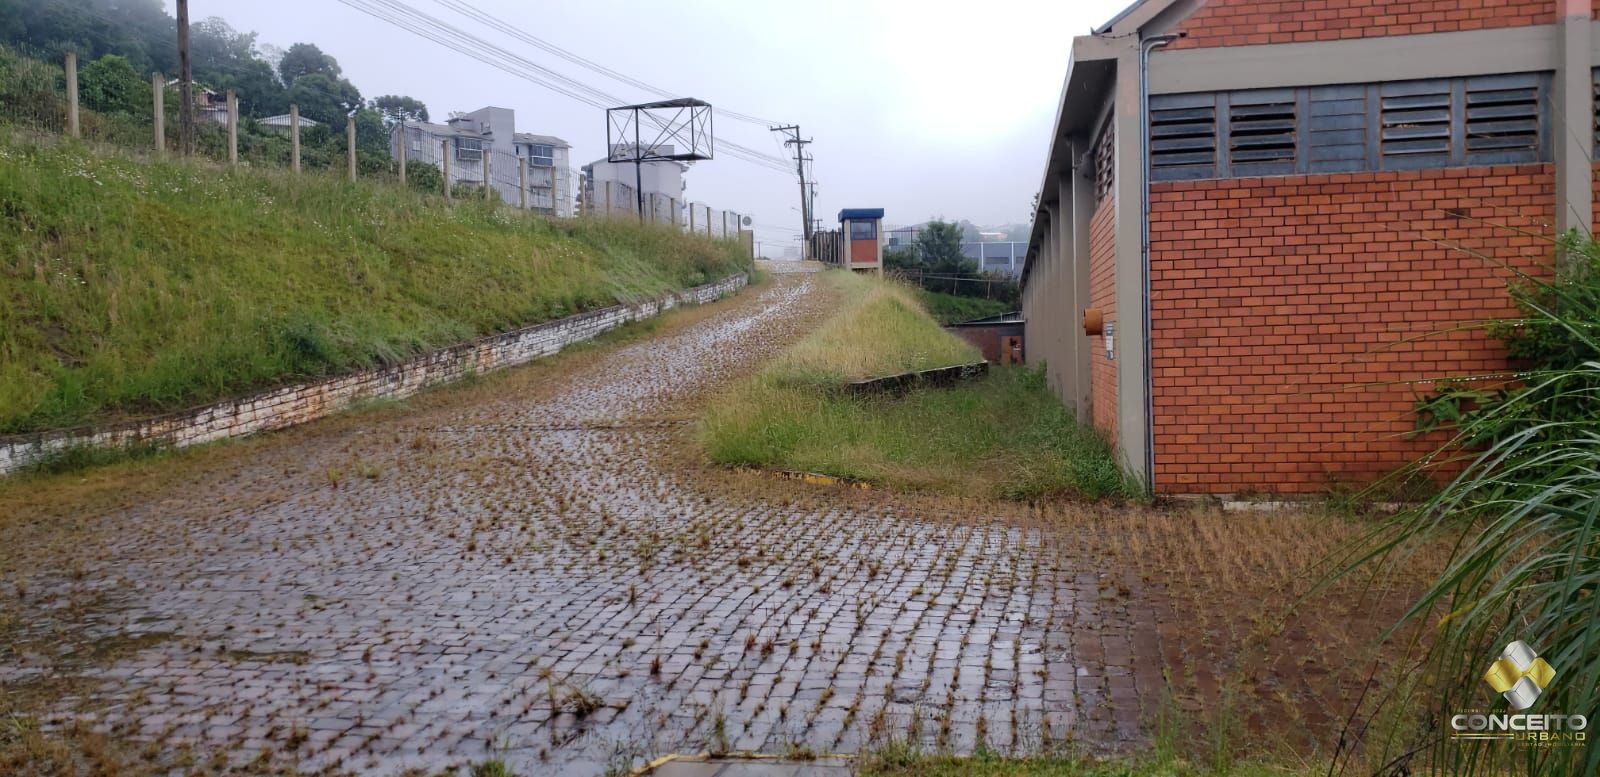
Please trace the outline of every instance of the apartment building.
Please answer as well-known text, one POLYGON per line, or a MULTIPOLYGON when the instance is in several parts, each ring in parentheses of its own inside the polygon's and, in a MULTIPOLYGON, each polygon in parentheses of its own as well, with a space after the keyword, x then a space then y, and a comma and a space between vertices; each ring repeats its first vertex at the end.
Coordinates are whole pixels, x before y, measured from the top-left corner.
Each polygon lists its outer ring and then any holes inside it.
POLYGON ((1557 270, 1549 236, 1566 229, 1589 229, 1593 219, 1597 32, 1590 0, 1477 0, 1471 3, 1409 0, 1142 0, 1072 45, 1023 273, 1028 362, 1046 365, 1050 384, 1068 406, 1114 439, 1126 465, 1161 494, 1302 493, 1369 483, 1436 448, 1440 434, 1414 436, 1414 403, 1441 377, 1502 371, 1506 353, 1475 323, 1516 314, 1505 290, 1519 272, 1545 277, 1557 270))
POLYGON ((473 112, 453 114, 446 123, 406 122, 393 130, 390 152, 397 158, 403 152, 408 160, 432 164, 448 172, 452 187, 463 185, 475 187, 493 186, 504 202, 560 217, 574 216, 569 150, 570 144, 554 136, 516 132, 514 110, 488 106, 473 112))

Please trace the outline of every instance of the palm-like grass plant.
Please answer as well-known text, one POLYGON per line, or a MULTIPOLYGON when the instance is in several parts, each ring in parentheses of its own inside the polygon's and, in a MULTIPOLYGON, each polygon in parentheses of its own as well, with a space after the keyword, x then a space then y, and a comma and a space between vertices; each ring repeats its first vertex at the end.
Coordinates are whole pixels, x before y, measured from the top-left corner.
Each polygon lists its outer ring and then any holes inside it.
POLYGON ((1512 291, 1525 317, 1492 327, 1522 368, 1512 381, 1487 392, 1449 385, 1422 405, 1424 424, 1448 421, 1455 433, 1433 461, 1466 459, 1465 467, 1437 494, 1385 524, 1346 572, 1372 562, 1399 563, 1419 542, 1442 537, 1454 544, 1446 571, 1407 612, 1407 620, 1436 618, 1424 668, 1424 704, 1432 712, 1413 753, 1433 753, 1433 767, 1445 774, 1479 774, 1526 770, 1532 774, 1595 774, 1600 771, 1600 742, 1577 747, 1526 747, 1499 742, 1452 742, 1450 716, 1473 709, 1516 714, 1482 679, 1507 642, 1525 640, 1555 668, 1556 676, 1527 714, 1586 715, 1591 735, 1600 712, 1600 493, 1600 242, 1574 237, 1563 240, 1564 271, 1556 281, 1528 279, 1512 291))

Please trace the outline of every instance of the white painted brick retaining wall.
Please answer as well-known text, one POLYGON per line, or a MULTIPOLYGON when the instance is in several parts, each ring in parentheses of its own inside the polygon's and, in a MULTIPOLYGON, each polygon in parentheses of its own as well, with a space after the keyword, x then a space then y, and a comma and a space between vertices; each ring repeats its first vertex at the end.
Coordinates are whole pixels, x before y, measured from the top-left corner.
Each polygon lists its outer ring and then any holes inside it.
POLYGON ((11 473, 49 454, 73 447, 122 447, 139 444, 155 444, 182 447, 283 428, 335 414, 364 399, 405 399, 426 387, 529 362, 633 321, 650 318, 680 305, 709 303, 746 285, 747 275, 739 274, 717 282, 642 303, 610 307, 516 330, 425 354, 399 364, 312 383, 290 386, 150 419, 99 427, 0 437, 0 475, 11 473))

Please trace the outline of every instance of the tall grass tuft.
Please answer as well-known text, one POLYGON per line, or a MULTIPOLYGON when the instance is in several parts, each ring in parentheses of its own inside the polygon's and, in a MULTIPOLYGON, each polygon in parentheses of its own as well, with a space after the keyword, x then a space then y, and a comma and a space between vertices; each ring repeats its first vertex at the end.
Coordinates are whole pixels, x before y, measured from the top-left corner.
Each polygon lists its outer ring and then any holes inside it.
POLYGON ((1438 617, 1424 668, 1433 694, 1435 727, 1423 732, 1417 749, 1431 752, 1440 773, 1488 775, 1516 766, 1534 774, 1594 774, 1600 771, 1600 747, 1526 747, 1450 742, 1449 716, 1473 708, 1515 713, 1481 678, 1503 647, 1513 640, 1525 640, 1555 668, 1556 678, 1527 713, 1586 715, 1591 736, 1600 713, 1600 427, 1600 243, 1573 236, 1563 241, 1564 271, 1557 281, 1528 279, 1512 292, 1525 316, 1493 326, 1513 357, 1527 366, 1509 382, 1479 390, 1466 381, 1443 389, 1423 405, 1423 426, 1448 424, 1455 433, 1436 459, 1466 459, 1464 469, 1431 498, 1384 524, 1346 573, 1371 562, 1398 563, 1425 538, 1442 536, 1455 543, 1447 568, 1405 615, 1409 620, 1438 617))
POLYGON ((920 389, 896 396, 853 396, 842 389, 846 381, 973 362, 982 357, 974 347, 942 330, 920 305, 912 288, 838 271, 824 276, 824 282, 836 285, 843 302, 834 316, 751 378, 735 386, 709 406, 702 421, 702 439, 712 460, 724 464, 817 472, 895 486, 968 495, 1020 499, 1066 496, 1095 498, 1124 496, 1134 493, 1109 444, 1093 430, 1080 425, 1047 389, 1042 373, 1021 368, 995 368, 987 378, 949 387, 920 389))

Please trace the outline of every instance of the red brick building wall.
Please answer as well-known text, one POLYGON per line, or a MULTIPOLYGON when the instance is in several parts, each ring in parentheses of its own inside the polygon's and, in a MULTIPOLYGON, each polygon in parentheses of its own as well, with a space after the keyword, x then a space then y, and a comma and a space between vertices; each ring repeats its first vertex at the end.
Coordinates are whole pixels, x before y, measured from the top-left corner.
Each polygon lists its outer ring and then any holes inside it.
POLYGON ((1276 0, 1209 0, 1177 28, 1188 36, 1172 44, 1171 48, 1193 48, 1335 40, 1537 25, 1555 22, 1556 0, 1276 0))
MULTIPOLYGON (((1342 482, 1369 482, 1435 448, 1440 438, 1405 439, 1415 420, 1413 401, 1430 387, 1398 383, 1505 369, 1505 353, 1481 331, 1448 331, 1459 324, 1516 314, 1504 291, 1511 274, 1462 248, 1538 273, 1551 267, 1550 224, 1554 203, 1554 172, 1548 163, 1517 166, 1155 183, 1151 203, 1151 270, 1155 483, 1165 493, 1314 492, 1342 482)), ((1103 390, 1096 372, 1096 420, 1103 390)))
MULTIPOLYGON (((1099 204, 1090 222, 1090 306, 1100 310, 1108 327, 1113 326, 1117 316, 1115 284, 1116 244, 1115 238, 1116 208, 1113 200, 1109 197, 1099 204)), ((1108 435, 1113 442, 1117 439, 1117 416, 1118 412, 1116 363, 1106 357, 1103 337, 1093 337, 1094 351, 1091 358, 1092 414, 1094 425, 1108 435)), ((1082 336, 1081 320, 1067 322, 1073 329, 1072 336, 1082 336)))

